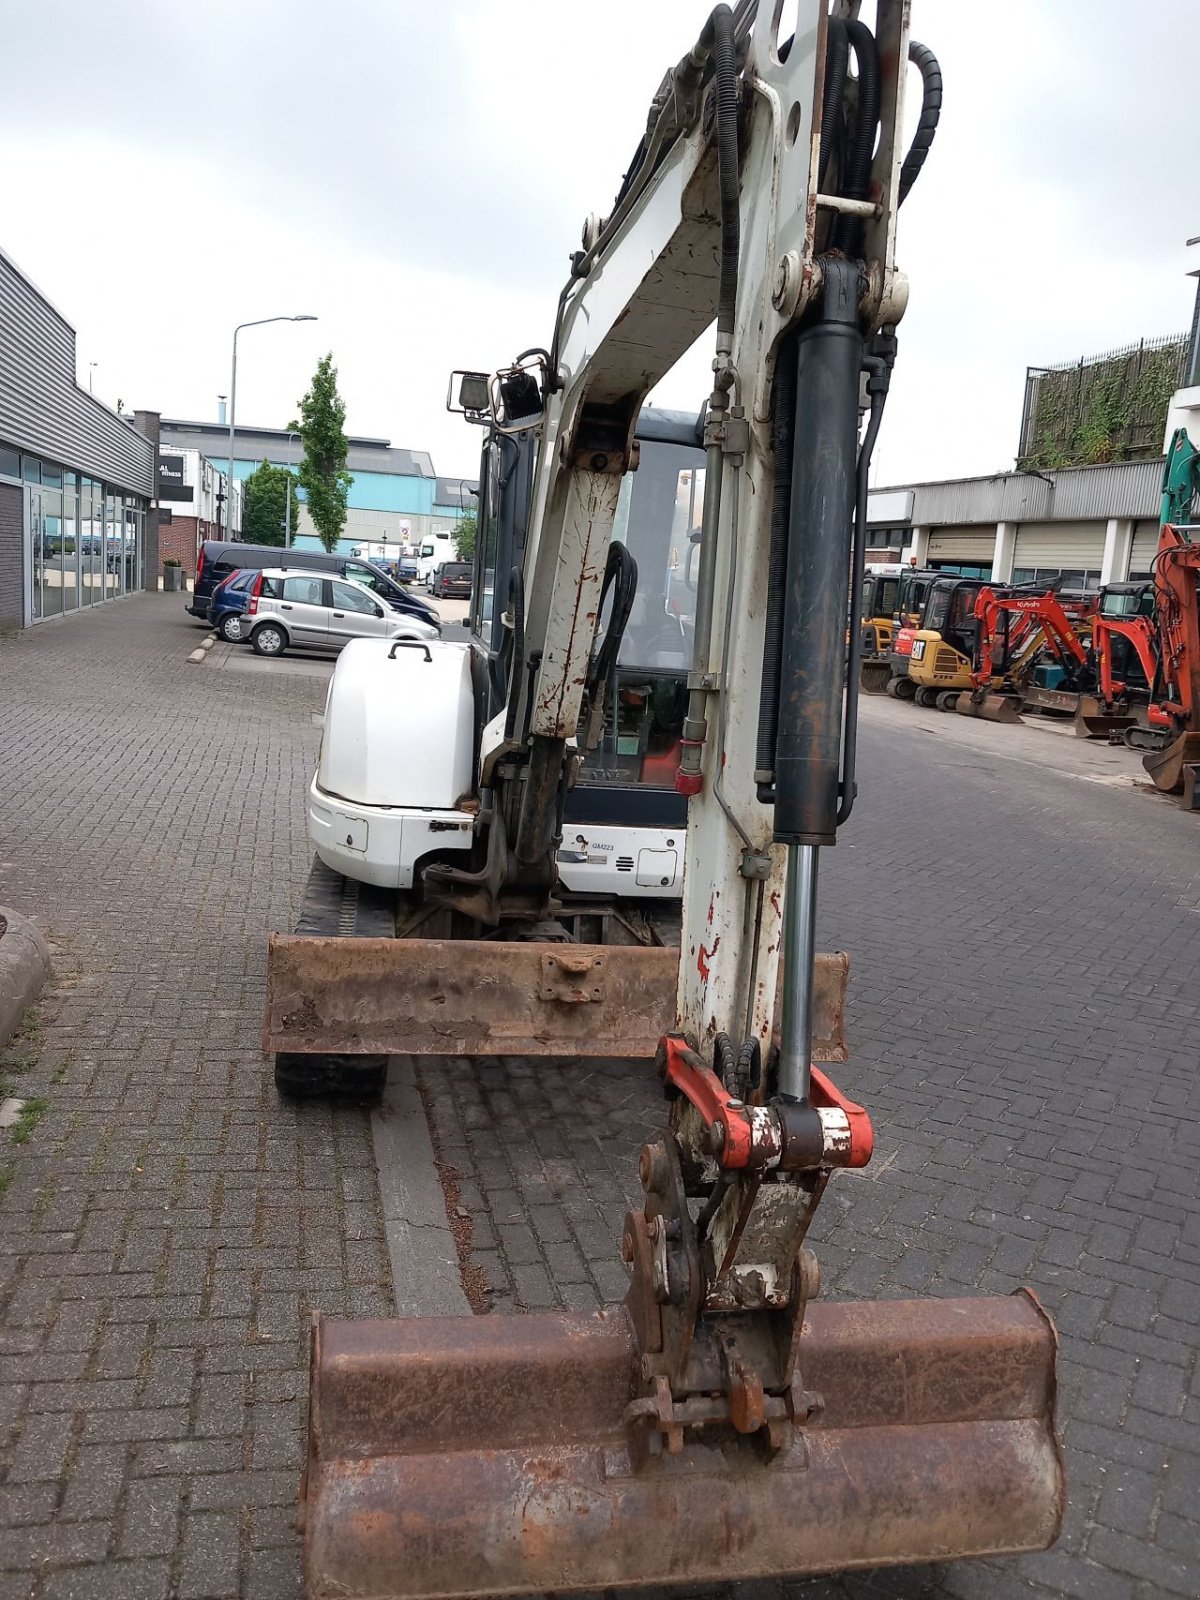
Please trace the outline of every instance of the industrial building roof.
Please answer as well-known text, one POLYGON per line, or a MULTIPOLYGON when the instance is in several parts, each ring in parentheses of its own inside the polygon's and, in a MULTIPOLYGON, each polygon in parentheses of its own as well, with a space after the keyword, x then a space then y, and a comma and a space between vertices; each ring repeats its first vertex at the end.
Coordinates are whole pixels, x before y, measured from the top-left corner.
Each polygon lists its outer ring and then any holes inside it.
MULTIPOLYGON (((393 447, 388 439, 348 435, 349 451, 346 467, 353 473, 370 472, 398 476, 435 478, 431 456, 426 452, 393 447)), ((219 461, 226 454, 228 446, 228 427, 217 422, 201 422, 163 418, 161 424, 162 443, 180 448, 198 448, 206 455, 219 461)), ((239 460, 270 458, 280 461, 287 460, 289 435, 287 429, 267 428, 237 423, 234 449, 239 460)), ((292 452, 298 455, 300 442, 293 437, 292 452)))

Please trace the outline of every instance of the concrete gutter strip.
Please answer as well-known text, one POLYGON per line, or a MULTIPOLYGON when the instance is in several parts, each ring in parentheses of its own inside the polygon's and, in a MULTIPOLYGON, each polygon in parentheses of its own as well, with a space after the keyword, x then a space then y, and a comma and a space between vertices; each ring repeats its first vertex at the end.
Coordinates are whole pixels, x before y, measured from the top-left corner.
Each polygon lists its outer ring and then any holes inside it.
POLYGON ((19 1027, 25 1011, 38 997, 51 972, 51 962, 44 939, 32 922, 6 907, 0 906, 0 920, 4 925, 0 938, 0 1045, 6 1043, 19 1027))
POLYGON ((414 1063, 411 1057, 391 1057, 386 1088, 379 1106, 370 1117, 397 1316, 401 1317, 471 1315, 470 1306, 463 1291, 455 1240, 450 1228, 423 1105, 416 1086, 414 1063))

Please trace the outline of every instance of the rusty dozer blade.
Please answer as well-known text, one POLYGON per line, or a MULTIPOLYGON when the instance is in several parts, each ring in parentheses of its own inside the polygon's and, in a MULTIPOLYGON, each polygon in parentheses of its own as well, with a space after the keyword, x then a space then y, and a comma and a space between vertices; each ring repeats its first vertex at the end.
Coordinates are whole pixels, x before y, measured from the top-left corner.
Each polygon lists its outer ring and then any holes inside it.
POLYGON ((679 1454, 638 1455, 626 1415, 639 1384, 637 1341, 627 1312, 317 1323, 314 1331, 309 1449, 302 1515, 308 1600, 409 1600, 728 1580, 948 1559, 1047 1547, 1057 1536, 1064 1508, 1064 1477, 1053 1425, 1056 1339, 1052 1325, 1030 1293, 1003 1297, 809 1306, 801 1334, 799 1364, 806 1390, 820 1398, 819 1407, 786 1448, 768 1460, 759 1442, 721 1428, 691 1433, 679 1454))
POLYGON ((870 694, 881 694, 885 692, 892 673, 890 662, 886 659, 862 661, 860 669, 860 687, 862 692, 870 694))
POLYGON ((966 691, 959 695, 955 708, 958 714, 979 719, 1012 725, 1021 723, 1021 699, 1018 695, 988 693, 977 698, 966 691))
POLYGON ((1169 794, 1182 794, 1184 787, 1184 766, 1200 761, 1200 732, 1188 732, 1181 735, 1164 748, 1152 751, 1143 757, 1143 766, 1159 790, 1169 794))
MULTIPOLYGON (((645 1058, 647 1038, 655 1038, 674 1022, 679 947, 562 945, 533 942, 326 937, 270 935, 263 1043, 264 1053, 330 1054, 517 1055, 645 1058)), ((817 954, 814 981, 814 1061, 845 1061, 844 1016, 849 958, 843 951, 817 954)))

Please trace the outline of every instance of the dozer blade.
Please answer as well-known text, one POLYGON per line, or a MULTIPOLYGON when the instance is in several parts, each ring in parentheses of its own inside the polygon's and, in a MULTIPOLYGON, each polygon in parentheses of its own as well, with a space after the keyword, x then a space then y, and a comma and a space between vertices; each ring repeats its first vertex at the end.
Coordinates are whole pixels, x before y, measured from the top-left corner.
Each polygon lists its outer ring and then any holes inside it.
MULTIPOLYGON (((264 1053, 478 1055, 646 1058, 647 1043, 674 1025, 679 947, 562 945, 533 942, 324 937, 272 934, 269 940, 263 1043, 264 1053)), ((813 1060, 845 1061, 844 1014, 849 958, 843 951, 816 955, 813 1060)))
POLYGON ((1057 1536, 1064 1508, 1064 1474, 1054 1428, 1056 1334, 1035 1299, 1024 1291, 1009 1297, 809 1306, 800 1343, 799 1368, 805 1389, 821 1395, 824 1408, 770 1461, 755 1441, 720 1430, 688 1431, 682 1453, 649 1455, 632 1448, 624 1414, 639 1385, 637 1345, 626 1312, 318 1324, 314 1333, 309 1450, 302 1515, 308 1600, 410 1600, 728 1580, 939 1560, 1047 1547, 1057 1536))
POLYGON ((976 701, 968 692, 959 694, 955 709, 959 714, 984 720, 1008 724, 1021 724, 1020 710, 1022 703, 1020 696, 1001 694, 988 694, 976 701))
POLYGON ((1143 757, 1143 765, 1158 789, 1168 794, 1182 794, 1184 787, 1184 766, 1200 761, 1200 733, 1188 732, 1181 735, 1164 748, 1152 751, 1143 757))
POLYGON ((885 693, 891 674, 890 662, 884 660, 863 660, 860 669, 860 687, 863 693, 880 694, 885 693))

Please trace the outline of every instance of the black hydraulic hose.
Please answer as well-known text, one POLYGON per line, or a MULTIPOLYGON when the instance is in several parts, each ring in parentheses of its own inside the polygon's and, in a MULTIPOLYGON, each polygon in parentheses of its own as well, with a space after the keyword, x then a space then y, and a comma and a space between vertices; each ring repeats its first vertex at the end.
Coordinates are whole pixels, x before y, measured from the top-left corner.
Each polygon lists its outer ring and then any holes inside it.
POLYGON ((901 167, 898 192, 898 203, 902 204, 923 166, 936 133, 942 105, 942 76, 940 66, 933 52, 923 44, 909 40, 908 60, 918 67, 923 81, 922 108, 912 143, 901 167))
POLYGON ((520 682, 525 650, 524 622, 525 618, 524 584, 520 567, 515 566, 510 570, 508 600, 513 613, 511 670, 508 675, 508 689, 504 733, 505 742, 511 741, 515 732, 518 703, 520 696, 520 682))
POLYGON ((739 181, 737 135, 737 67, 734 14, 726 3, 713 10, 700 36, 698 49, 712 48, 715 72, 715 122, 718 162, 721 221, 720 278, 717 314, 717 332, 731 334, 733 329, 740 249, 739 181))
MULTIPOLYGON (((871 173, 880 114, 881 72, 877 43, 869 28, 858 19, 849 19, 844 24, 850 46, 854 51, 858 73, 857 78, 858 100, 854 124, 848 143, 840 190, 844 198, 862 200, 870 199, 871 173)), ((863 220, 859 217, 841 215, 836 230, 837 245, 849 256, 858 257, 862 248, 863 220)))
POLYGON ((862 656, 862 594, 865 564, 866 529, 868 506, 868 472, 882 418, 891 364, 879 361, 876 370, 882 369, 882 384, 872 391, 869 421, 857 463, 856 497, 852 552, 849 656, 847 670, 845 717, 843 731, 843 757, 836 825, 840 827, 849 817, 854 805, 859 684, 862 656))
POLYGON ((792 481, 792 446, 796 398, 796 362, 794 338, 787 338, 778 351, 772 396, 774 477, 769 553, 768 590, 764 629, 764 641, 757 738, 755 779, 760 801, 771 804, 773 795, 784 619, 788 536, 792 481))
POLYGON ((824 190, 829 161, 840 124, 848 69, 849 45, 842 19, 830 17, 828 25, 827 43, 819 150, 819 187, 824 190))
POLYGON ((609 547, 599 606, 601 612, 610 587, 613 591, 612 611, 604 637, 591 663, 585 687, 587 698, 593 701, 600 686, 608 684, 615 669, 620 647, 636 595, 637 577, 637 563, 626 545, 614 541, 609 547))

